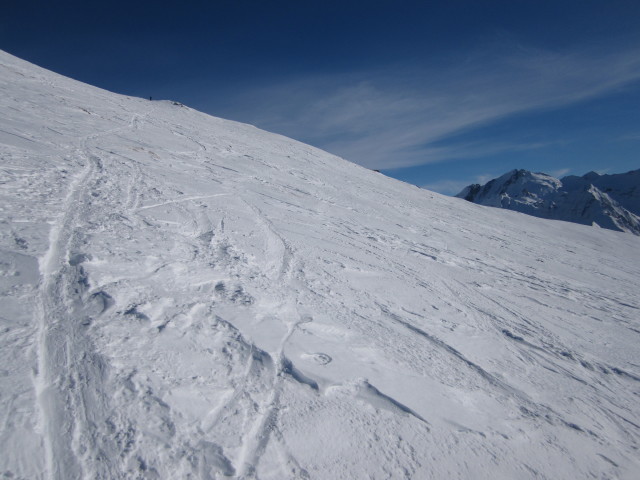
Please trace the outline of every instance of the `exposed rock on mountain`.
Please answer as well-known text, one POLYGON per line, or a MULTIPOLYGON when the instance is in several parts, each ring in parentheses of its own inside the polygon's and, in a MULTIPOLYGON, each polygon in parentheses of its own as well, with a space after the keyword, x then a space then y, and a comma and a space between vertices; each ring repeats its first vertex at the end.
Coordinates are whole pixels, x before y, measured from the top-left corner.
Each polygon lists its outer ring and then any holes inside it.
POLYGON ((640 170, 631 171, 625 174, 603 175, 591 172, 581 177, 568 175, 560 180, 542 173, 534 173, 524 170, 514 170, 502 176, 492 180, 483 186, 478 184, 469 185, 456 196, 477 204, 508 209, 543 218, 561 220, 588 225, 596 225, 603 228, 640 234, 640 170))
POLYGON ((45 480, 144 479, 516 479, 636 478, 640 467, 640 365, 640 238, 600 229, 548 221, 479 206, 409 186, 293 140, 246 125, 216 118, 174 103, 121 96, 65 78, 0 52, 0 477, 45 480))

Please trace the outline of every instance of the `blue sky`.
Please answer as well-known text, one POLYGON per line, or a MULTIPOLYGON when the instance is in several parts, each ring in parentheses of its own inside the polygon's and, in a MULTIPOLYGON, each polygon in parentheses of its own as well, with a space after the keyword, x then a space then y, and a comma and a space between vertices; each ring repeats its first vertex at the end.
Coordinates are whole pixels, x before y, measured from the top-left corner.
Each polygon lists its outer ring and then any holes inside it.
POLYGON ((207 113, 248 123, 295 138, 407 182, 453 195, 470 183, 483 182, 518 167, 557 175, 586 173, 591 170, 614 173, 640 168, 640 1, 618 1, 420 1, 263 1, 235 0, 176 2, 60 2, 14 2, 4 6, 0 22, 0 49, 67 76, 123 94, 177 100, 207 113))

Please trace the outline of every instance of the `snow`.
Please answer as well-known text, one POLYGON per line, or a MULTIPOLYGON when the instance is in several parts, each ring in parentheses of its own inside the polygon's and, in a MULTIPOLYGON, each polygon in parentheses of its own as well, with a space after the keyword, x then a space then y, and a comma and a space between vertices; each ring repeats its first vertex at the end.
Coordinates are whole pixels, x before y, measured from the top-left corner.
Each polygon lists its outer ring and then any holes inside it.
POLYGON ((628 232, 640 235, 640 170, 614 175, 600 175, 594 172, 590 172, 582 177, 572 176, 565 177, 561 180, 542 173, 535 173, 524 170, 513 170, 498 178, 492 180, 483 186, 476 184, 467 186, 456 196, 481 205, 504 208, 543 218, 560 220, 589 225, 594 225, 609 229, 628 232))
POLYGON ((412 187, 295 141, 234 122, 214 118, 170 101, 152 101, 120 96, 67 79, 2 53, 0 57, 2 184, 0 251, 0 471, 8 478, 312 478, 635 478, 639 470, 640 238, 613 231, 539 219, 504 210, 486 208, 412 187))
POLYGON ((608 194, 618 203, 627 210, 637 216, 640 216, 640 169, 620 174, 610 174, 600 175, 595 172, 590 172, 581 177, 575 176, 568 176, 561 179, 562 183, 568 188, 573 189, 584 188, 592 185, 601 191, 608 194))

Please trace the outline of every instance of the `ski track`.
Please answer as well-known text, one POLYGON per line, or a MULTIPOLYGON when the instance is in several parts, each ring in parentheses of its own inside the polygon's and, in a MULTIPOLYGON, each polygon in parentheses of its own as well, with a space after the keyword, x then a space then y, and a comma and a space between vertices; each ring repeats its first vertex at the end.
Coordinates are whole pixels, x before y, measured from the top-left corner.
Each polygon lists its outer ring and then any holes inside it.
MULTIPOLYGON (((287 369, 292 368, 284 353, 287 342, 300 323, 310 321, 307 317, 301 318, 295 305, 299 299, 295 297, 291 298, 291 292, 296 290, 292 285, 291 270, 296 257, 291 246, 277 231, 272 223, 256 205, 243 200, 244 204, 253 212, 262 225, 267 241, 266 258, 279 259, 278 265, 268 265, 266 270, 272 278, 272 292, 282 305, 277 308, 279 320, 286 326, 286 332, 280 341, 277 350, 268 355, 274 362, 273 376, 269 389, 268 398, 259 408, 260 413, 257 417, 248 435, 249 439, 244 444, 237 462, 239 466, 238 472, 239 478, 252 477, 256 476, 256 468, 275 432, 279 432, 277 423, 282 381, 288 373, 287 369)), ((278 438, 279 450, 279 455, 285 457, 282 465, 284 474, 290 476, 292 472, 288 466, 291 462, 294 466, 293 472, 300 470, 295 459, 282 448, 282 441, 278 438)))
POLYGON ((18 300, 35 298, 32 327, 7 328, 6 345, 18 358, 34 356, 35 407, 22 406, 19 394, 4 395, 0 440, 10 453, 0 458, 5 477, 56 479, 192 479, 517 478, 634 478, 639 467, 640 413, 637 408, 638 262, 637 238, 484 209, 419 190, 339 160, 307 146, 242 125, 209 117, 174 102, 149 102, 113 95, 14 62, 4 69, 17 78, 2 103, 16 114, 15 123, 3 124, 7 178, 0 191, 18 211, 2 238, 2 298, 11 298, 21 274, 27 278, 29 258, 39 258, 39 281, 18 300), (19 452, 22 432, 30 433, 25 448, 40 441, 45 458, 30 467, 19 452), (30 409, 38 419, 32 433, 23 419, 30 409), (47 128, 32 130, 37 119, 47 128))
MULTIPOLYGON (((96 413, 104 411, 109 397, 102 384, 107 373, 107 366, 84 331, 92 316, 101 314, 105 307, 105 299, 99 296, 87 298, 88 281, 82 266, 83 254, 82 230, 90 207, 89 197, 92 187, 103 168, 102 161, 90 152, 90 141, 121 131, 122 127, 84 137, 76 154, 86 165, 71 182, 61 209, 62 214, 50 230, 49 248, 41 261, 42 282, 38 312, 38 371, 35 382, 46 454, 47 477, 55 479, 66 478, 111 478, 116 474, 107 457, 100 458, 102 445, 95 429, 102 419, 96 418, 96 413), (97 465, 101 471, 94 470, 97 465)), ((136 129, 138 115, 134 115, 126 129, 136 129)))

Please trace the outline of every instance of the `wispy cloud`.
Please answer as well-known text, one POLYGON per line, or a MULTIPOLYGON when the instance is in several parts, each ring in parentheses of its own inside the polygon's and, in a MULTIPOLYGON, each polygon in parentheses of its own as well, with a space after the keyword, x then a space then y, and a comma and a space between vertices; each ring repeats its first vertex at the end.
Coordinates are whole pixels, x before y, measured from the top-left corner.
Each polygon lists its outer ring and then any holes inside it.
POLYGON ((624 135, 621 136, 616 139, 619 141, 636 141, 640 140, 640 132, 636 133, 632 133, 624 135))
POLYGON ((313 144, 369 168, 389 169, 432 163, 455 158, 471 158, 496 152, 537 148, 535 144, 462 144, 447 140, 453 136, 510 116, 538 110, 558 108, 604 95, 640 79, 640 47, 617 52, 595 51, 548 52, 520 47, 508 52, 487 49, 441 65, 417 68, 412 66, 396 65, 383 70, 356 72, 300 78, 246 92, 234 99, 233 104, 225 114, 313 144))
POLYGON ((468 180, 442 180, 422 185, 422 188, 447 195, 455 195, 462 191, 466 187, 472 184, 478 184, 482 185, 486 183, 497 176, 495 175, 487 174, 483 174, 468 180))
POLYGON ((563 169, 559 169, 549 172, 548 174, 556 178, 560 178, 566 176, 571 170, 568 168, 561 168, 563 169))

